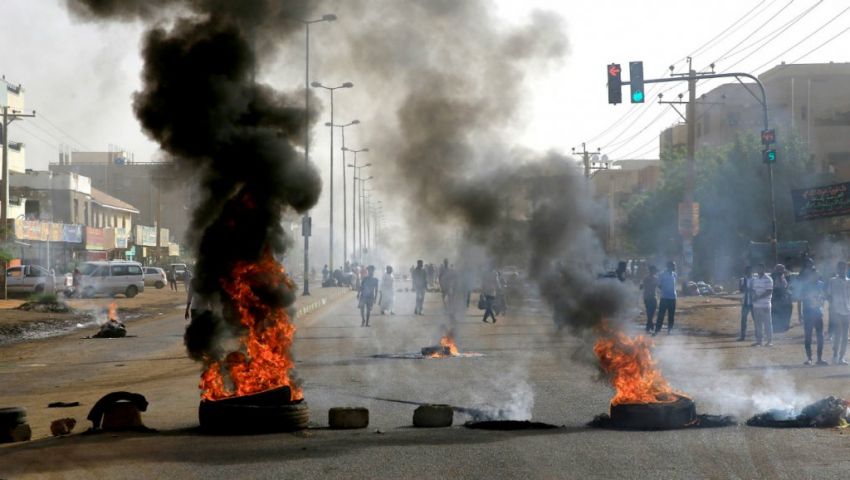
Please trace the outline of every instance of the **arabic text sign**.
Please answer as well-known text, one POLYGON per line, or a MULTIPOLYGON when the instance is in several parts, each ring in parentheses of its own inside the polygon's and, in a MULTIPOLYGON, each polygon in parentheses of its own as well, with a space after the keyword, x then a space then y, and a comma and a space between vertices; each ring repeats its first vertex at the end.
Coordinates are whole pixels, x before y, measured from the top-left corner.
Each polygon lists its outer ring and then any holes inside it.
POLYGON ((850 214, 850 182, 844 183, 791 191, 792 199, 796 221, 802 221, 846 215, 850 214))

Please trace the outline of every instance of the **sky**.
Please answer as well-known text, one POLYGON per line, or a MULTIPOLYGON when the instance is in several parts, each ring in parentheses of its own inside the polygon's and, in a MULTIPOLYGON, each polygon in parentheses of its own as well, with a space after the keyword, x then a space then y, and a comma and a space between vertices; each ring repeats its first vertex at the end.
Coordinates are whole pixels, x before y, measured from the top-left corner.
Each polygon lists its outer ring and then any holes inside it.
MULTIPOLYGON (((646 79, 666 75, 671 64, 677 72, 687 71, 686 56, 693 55, 695 69, 704 70, 713 62, 718 68, 760 73, 781 62, 846 62, 850 32, 803 56, 836 34, 850 29, 850 0, 716 0, 707 2, 607 0, 493 0, 492 7, 506 27, 523 23, 537 9, 562 16, 570 50, 556 66, 530 74, 525 84, 521 121, 513 133, 519 144, 536 151, 569 151, 585 142, 589 151, 599 149, 613 159, 658 158, 658 133, 679 119, 672 109, 653 102, 658 91, 669 88, 667 99, 685 90, 683 83, 647 90, 648 102, 642 105, 608 105, 605 72, 607 63, 622 63, 626 80, 628 61, 643 60, 646 79)), ((136 161, 154 161, 161 158, 157 146, 144 135, 132 113, 131 96, 139 87, 141 25, 134 23, 86 23, 70 18, 63 0, 3 0, 3 27, 0 31, 0 72, 11 82, 25 86, 27 110, 35 109, 38 117, 13 123, 10 138, 27 143, 27 168, 43 171, 62 149, 105 151, 120 148, 130 151, 136 161)), ((353 81, 355 88, 337 93, 336 122, 358 117, 352 106, 370 102, 381 93, 358 89, 358 71, 352 71, 338 79, 323 78, 321 55, 334 45, 322 40, 323 30, 358 19, 341 17, 334 23, 317 25, 313 34, 314 78, 329 82, 353 81)), ((287 53, 298 61, 273 65, 260 76, 282 89, 298 88, 304 83, 299 51, 287 53)), ((320 126, 314 129, 312 158, 326 177, 328 152, 328 131, 320 126)), ((357 147, 365 129, 379 133, 380 125, 360 125, 348 134, 348 144, 357 147)), ((707 90, 718 83, 706 83, 699 86, 707 90)), ((324 192, 317 209, 328 201, 324 192)))

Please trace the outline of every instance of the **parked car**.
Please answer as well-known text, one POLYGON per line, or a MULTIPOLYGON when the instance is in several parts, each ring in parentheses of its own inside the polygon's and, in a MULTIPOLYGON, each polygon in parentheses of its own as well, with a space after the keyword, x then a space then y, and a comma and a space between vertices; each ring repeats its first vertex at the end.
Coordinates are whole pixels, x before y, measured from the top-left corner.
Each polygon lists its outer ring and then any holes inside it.
POLYGON ((21 266, 11 267, 6 270, 7 291, 14 293, 41 293, 53 286, 58 290, 62 290, 63 286, 61 280, 57 285, 55 277, 44 267, 37 265, 23 265, 21 266))
POLYGON ((85 298, 101 294, 109 295, 124 294, 129 299, 144 291, 145 286, 143 268, 139 262, 117 260, 115 261, 95 261, 83 263, 79 268, 82 274, 81 283, 82 294, 85 298))
POLYGON ((158 289, 164 288, 167 280, 165 271, 161 268, 155 267, 144 267, 144 282, 145 286, 153 286, 158 289))

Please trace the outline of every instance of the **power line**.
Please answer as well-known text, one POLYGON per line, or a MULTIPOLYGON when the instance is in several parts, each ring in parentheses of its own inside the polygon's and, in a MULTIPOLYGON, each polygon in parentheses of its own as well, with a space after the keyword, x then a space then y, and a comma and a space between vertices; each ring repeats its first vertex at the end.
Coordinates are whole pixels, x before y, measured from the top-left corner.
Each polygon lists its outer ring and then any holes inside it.
POLYGON ((658 135, 651 137, 648 141, 633 149, 633 150, 626 154, 621 156, 621 158, 628 158, 630 157, 637 152, 641 150, 646 148, 647 146, 648 145, 654 142, 658 141, 658 135))
POLYGON ((850 30, 850 27, 848 27, 843 30, 839 32, 835 35, 811 50, 810 50, 790 63, 795 63, 821 48, 839 37, 850 30))
POLYGON ((811 36, 830 24, 848 11, 850 7, 847 7, 838 14, 822 25, 817 28, 811 33, 800 40, 787 49, 775 56, 758 67, 752 70, 754 71, 759 71, 764 67, 770 64, 779 58, 811 38, 811 36))
POLYGON ((24 126, 19 125, 14 128, 17 128, 28 134, 30 137, 34 138, 51 147, 57 150, 59 149, 57 145, 43 138, 28 130, 24 126))
POLYGON ((662 109, 659 114, 654 118, 645 126, 633 135, 616 146, 606 152, 610 155, 617 151, 622 149, 638 136, 652 126, 664 116, 670 112, 666 109, 662 109))
MULTIPOLYGON (((752 31, 743 39, 737 44, 739 45, 748 40, 757 33, 790 6, 796 0, 791 0, 777 11, 774 14, 758 27, 752 31)), ((714 63, 715 63, 726 57, 730 52, 736 49, 737 45, 736 45, 722 54, 718 58, 714 63)))
MULTIPOLYGON (((689 58, 693 58, 695 55, 704 50, 705 47, 719 39, 730 30, 764 4, 768 0, 763 0, 760 2, 730 25, 714 37, 687 55, 674 63, 678 63, 689 58)), ((764 9, 766 10, 774 3, 779 0, 771 0, 771 3, 764 9)), ((745 22, 738 27, 739 28, 749 22, 745 22)), ((751 19, 756 17, 752 17, 751 19)))
POLYGON ((66 136, 66 137, 85 149, 91 151, 92 149, 88 147, 66 131, 61 128, 53 122, 46 117, 45 117, 43 113, 39 112, 39 118, 44 120, 55 129, 66 136))
POLYGON ((30 126, 31 125, 40 131, 56 141, 60 144, 65 143, 66 140, 57 135, 41 126, 36 122, 31 122, 30 126))

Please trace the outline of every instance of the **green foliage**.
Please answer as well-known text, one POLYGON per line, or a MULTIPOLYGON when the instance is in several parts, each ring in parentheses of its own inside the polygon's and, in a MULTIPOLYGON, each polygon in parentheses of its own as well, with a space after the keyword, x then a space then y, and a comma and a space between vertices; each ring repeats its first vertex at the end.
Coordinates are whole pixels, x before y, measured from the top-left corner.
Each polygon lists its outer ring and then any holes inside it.
MULTIPOLYGON (((740 266, 750 241, 768 241, 771 235, 771 197, 768 167, 763 161, 760 137, 753 133, 739 135, 732 144, 716 147, 703 147, 698 151, 695 162, 695 185, 694 200, 700 204, 700 232, 694 244, 696 278, 710 279, 740 266)), ((680 148, 662 157, 661 179, 658 189, 634 199, 628 210, 625 231, 636 251, 645 255, 660 254, 674 258, 681 254, 681 239, 677 228, 678 204, 682 201, 685 181, 685 153, 680 148)), ((814 169, 805 144, 794 133, 784 132, 785 141, 777 144, 778 160, 773 166, 778 233, 780 240, 810 240, 814 233, 812 228, 794 222, 790 190, 830 182, 822 176, 813 175, 814 169)), ((783 139, 783 132, 778 132, 778 138, 783 139)))
POLYGON ((59 302, 58 294, 52 293, 41 293, 37 294, 34 294, 29 297, 28 301, 32 303, 45 304, 54 304, 59 302))

